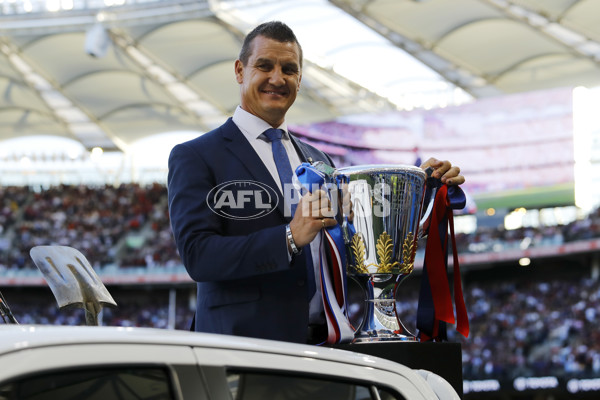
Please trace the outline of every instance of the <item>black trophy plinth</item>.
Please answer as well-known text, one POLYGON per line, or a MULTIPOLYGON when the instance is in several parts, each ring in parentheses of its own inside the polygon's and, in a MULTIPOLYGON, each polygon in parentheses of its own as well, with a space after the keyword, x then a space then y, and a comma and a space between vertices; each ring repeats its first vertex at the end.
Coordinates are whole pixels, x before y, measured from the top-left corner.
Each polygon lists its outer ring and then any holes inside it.
POLYGON ((340 344, 331 346, 336 348, 370 355, 394 361, 413 369, 425 369, 437 374, 447 380, 454 388, 461 398, 463 394, 462 364, 461 347, 461 343, 439 342, 375 342, 348 344, 340 344))

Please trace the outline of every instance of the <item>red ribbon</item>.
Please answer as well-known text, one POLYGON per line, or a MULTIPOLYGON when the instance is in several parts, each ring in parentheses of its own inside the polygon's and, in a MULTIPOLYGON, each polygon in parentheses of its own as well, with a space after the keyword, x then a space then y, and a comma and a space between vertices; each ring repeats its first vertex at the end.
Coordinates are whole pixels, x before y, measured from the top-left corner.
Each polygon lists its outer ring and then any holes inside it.
MULTIPOLYGON (((469 334, 469 322, 464 300, 454 232, 453 213, 448 195, 448 185, 442 185, 437 192, 432 213, 425 253, 425 264, 433 301, 435 323, 431 338, 436 340, 439 333, 439 320, 452 324, 456 322, 458 332, 467 338, 469 334), (449 227, 452 245, 454 268, 454 301, 456 308, 456 320, 453 313, 452 298, 448 282, 447 267, 447 237, 449 227)), ((422 334, 426 340, 430 338, 426 335, 422 334)))

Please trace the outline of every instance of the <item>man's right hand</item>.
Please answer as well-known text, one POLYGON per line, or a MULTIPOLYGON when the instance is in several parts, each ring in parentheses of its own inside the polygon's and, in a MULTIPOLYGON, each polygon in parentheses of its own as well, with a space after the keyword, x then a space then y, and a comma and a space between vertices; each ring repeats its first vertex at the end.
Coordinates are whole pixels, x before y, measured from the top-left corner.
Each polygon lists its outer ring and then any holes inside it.
POLYGON ((318 190, 313 193, 306 193, 300 200, 297 206, 296 211, 290 224, 290 228, 296 246, 303 247, 310 243, 321 229, 336 225, 337 221, 333 218, 336 210, 332 210, 330 201, 325 191, 318 190))

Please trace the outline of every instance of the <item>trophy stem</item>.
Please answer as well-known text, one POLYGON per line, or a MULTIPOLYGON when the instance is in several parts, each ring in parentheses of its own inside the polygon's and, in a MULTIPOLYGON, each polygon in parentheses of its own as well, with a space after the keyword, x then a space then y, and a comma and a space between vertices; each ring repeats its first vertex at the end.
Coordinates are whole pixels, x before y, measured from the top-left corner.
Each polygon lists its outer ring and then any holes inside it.
POLYGON ((359 280, 363 286, 366 294, 365 305, 365 314, 362 322, 355 334, 354 343, 359 343, 381 341, 417 341, 416 337, 408 331, 397 315, 395 294, 396 290, 400 284, 409 274, 371 274, 364 275, 359 280))

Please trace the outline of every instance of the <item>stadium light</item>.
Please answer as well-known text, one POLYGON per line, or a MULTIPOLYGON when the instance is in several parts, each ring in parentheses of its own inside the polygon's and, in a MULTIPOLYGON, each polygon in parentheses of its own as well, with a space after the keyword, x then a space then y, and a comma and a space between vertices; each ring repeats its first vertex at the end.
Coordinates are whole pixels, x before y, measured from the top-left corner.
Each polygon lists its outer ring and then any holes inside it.
POLYGON ((529 266, 531 263, 531 259, 527 257, 520 258, 518 262, 520 266, 529 266))
POLYGON ((573 130, 575 163, 574 168, 575 178, 575 204, 587 213, 599 204, 598 198, 600 191, 597 187, 600 180, 600 164, 597 160, 600 153, 600 123, 597 117, 597 105, 600 98, 600 87, 590 89, 582 87, 573 89, 573 130))
POLYGON ((91 151, 90 157, 94 160, 98 160, 103 154, 103 149, 99 147, 94 147, 91 151))

